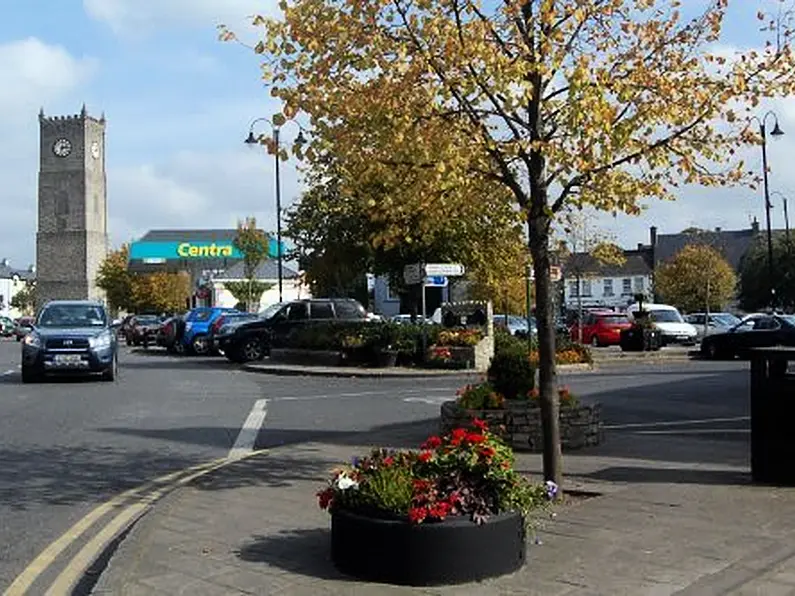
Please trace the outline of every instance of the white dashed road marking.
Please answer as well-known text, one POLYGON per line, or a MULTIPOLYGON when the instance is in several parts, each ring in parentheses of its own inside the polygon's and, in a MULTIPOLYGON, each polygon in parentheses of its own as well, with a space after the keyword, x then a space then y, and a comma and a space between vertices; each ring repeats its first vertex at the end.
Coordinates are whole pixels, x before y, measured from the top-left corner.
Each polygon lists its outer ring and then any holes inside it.
POLYGON ((603 429, 607 430, 642 429, 646 428, 650 429, 664 427, 669 427, 695 425, 747 421, 751 420, 749 416, 740 416, 738 417, 714 418, 687 420, 676 420, 640 423, 636 423, 616 425, 605 425, 603 429))
POLYGON ((228 455, 228 459, 236 459, 251 453, 254 449, 257 437, 267 415, 268 399, 261 399, 256 401, 241 429, 235 442, 228 455))

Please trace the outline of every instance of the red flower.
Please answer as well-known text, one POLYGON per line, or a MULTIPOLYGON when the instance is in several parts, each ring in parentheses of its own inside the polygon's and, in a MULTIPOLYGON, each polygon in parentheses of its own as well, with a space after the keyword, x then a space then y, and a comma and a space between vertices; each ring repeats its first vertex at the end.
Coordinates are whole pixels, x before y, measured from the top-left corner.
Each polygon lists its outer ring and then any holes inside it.
POLYGON ((474 426, 482 432, 486 431, 488 429, 488 425, 485 421, 478 418, 474 418, 472 423, 473 425, 474 426))
POLYGON ((427 516, 427 512, 426 508, 422 507, 417 507, 409 509, 408 516, 411 523, 420 524, 427 516))
POLYGON ((443 501, 436 504, 430 508, 430 515, 435 518, 442 520, 449 514, 451 507, 448 503, 443 501))
POLYGON ((476 433, 469 433, 466 437, 467 442, 474 444, 478 444, 482 443, 486 441, 486 437, 484 435, 476 433))
POLYGON ((393 465, 394 463, 394 458, 391 456, 387 456, 389 457, 384 458, 383 463, 385 467, 389 467, 393 465))
POLYGON ((432 450, 438 448, 442 443, 441 439, 437 436, 431 436, 420 446, 424 449, 428 449, 432 450))
POLYGON ((451 437, 450 444, 454 446, 458 446, 466 437, 468 433, 467 429, 461 428, 457 428, 452 431, 451 437))
POLYGON ((480 452, 481 456, 482 456, 488 459, 492 458, 496 453, 495 449, 491 447, 484 447, 480 452))
POLYGON ((320 508, 324 510, 328 508, 333 498, 333 489, 330 487, 324 490, 317 493, 320 508))
POLYGON ((432 484, 430 481, 422 479, 415 479, 413 482, 413 486, 415 491, 420 492, 425 491, 431 488, 432 484))
POLYGON ((431 452, 427 451, 423 451, 417 456, 419 461, 425 463, 426 463, 432 459, 433 455, 431 452))

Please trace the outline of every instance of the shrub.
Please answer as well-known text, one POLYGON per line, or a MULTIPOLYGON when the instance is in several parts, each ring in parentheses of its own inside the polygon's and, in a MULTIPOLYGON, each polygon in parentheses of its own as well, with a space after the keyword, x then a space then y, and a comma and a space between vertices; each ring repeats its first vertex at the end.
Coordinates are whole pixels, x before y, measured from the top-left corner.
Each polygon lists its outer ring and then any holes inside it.
POLYGON ((458 390, 458 402, 460 406, 466 409, 475 410, 498 409, 503 407, 504 403, 504 397, 496 391, 490 383, 481 383, 476 385, 468 385, 458 390))
POLYGON ((527 339, 518 337, 501 328, 495 328, 495 355, 505 352, 522 351, 529 354, 530 344, 527 339))
POLYGON ((495 353, 487 373, 489 381, 495 390, 507 399, 525 399, 534 386, 535 382, 535 368, 531 363, 525 349, 513 349, 495 353))
MULTIPOLYGON (((558 393, 559 403, 561 408, 573 408, 579 406, 579 398, 571 392, 567 385, 558 388, 558 393)), ((531 401, 538 402, 540 398, 540 394, 538 390, 534 388, 529 394, 528 396, 531 401)))
POLYGON ((463 329, 453 330, 445 329, 438 332, 437 344, 443 346, 474 346, 483 338, 483 334, 481 330, 477 329, 463 329))

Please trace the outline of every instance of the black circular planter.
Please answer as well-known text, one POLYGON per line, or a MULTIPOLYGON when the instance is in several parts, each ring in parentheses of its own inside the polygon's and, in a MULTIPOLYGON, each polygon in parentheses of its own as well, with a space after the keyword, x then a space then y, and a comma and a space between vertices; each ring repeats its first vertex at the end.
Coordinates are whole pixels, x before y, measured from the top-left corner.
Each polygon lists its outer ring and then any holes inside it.
POLYGON ((331 554, 333 563, 342 573, 370 581, 411 586, 429 586, 470 582, 511 573, 522 567, 526 558, 526 533, 522 516, 517 513, 507 513, 490 517, 483 525, 477 525, 467 517, 454 517, 438 522, 415 525, 402 521, 371 518, 344 511, 332 512, 331 536, 331 554))

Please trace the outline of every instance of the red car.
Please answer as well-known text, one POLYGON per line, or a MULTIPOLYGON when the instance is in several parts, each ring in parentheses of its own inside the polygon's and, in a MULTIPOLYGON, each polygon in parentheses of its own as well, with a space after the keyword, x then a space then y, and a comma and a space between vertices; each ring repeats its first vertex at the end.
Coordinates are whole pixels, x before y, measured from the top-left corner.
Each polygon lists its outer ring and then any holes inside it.
MULTIPOLYGON (((620 334, 622 330, 630 328, 632 324, 626 315, 610 311, 604 312, 593 312, 587 313, 584 317, 582 327, 582 342, 597 346, 618 345, 620 342, 620 334)), ((571 329, 571 337, 573 341, 578 341, 578 326, 576 323, 571 329)))

